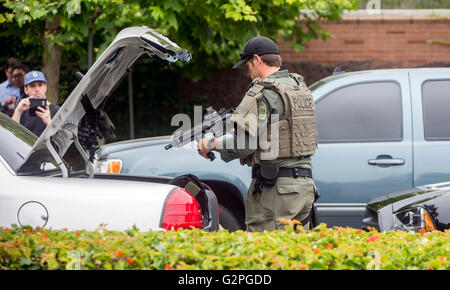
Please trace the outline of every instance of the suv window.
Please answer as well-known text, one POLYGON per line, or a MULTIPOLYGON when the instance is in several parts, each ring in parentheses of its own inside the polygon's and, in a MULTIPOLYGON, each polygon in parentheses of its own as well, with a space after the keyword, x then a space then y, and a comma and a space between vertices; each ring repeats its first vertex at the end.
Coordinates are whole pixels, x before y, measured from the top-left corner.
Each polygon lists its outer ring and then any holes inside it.
POLYGON ((319 100, 316 105, 316 112, 318 135, 318 142, 323 143, 352 142, 367 142, 398 141, 402 141, 402 115, 401 92, 399 84, 393 81, 384 81, 382 82, 376 82, 360 83, 342 87, 333 91, 319 100))
POLYGON ((434 80, 424 82, 422 86, 422 97, 425 140, 433 141, 440 140, 450 140, 450 94, 449 96, 450 88, 450 80, 434 80))

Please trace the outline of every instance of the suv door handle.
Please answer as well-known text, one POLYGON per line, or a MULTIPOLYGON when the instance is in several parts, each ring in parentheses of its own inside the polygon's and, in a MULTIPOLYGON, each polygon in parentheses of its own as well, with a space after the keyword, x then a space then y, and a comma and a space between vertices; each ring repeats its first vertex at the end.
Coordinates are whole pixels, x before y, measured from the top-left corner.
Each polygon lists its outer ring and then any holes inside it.
POLYGON ((400 158, 395 158, 397 159, 392 158, 392 156, 388 155, 380 155, 375 159, 369 159, 368 162, 369 165, 403 165, 405 162, 405 160, 400 158))

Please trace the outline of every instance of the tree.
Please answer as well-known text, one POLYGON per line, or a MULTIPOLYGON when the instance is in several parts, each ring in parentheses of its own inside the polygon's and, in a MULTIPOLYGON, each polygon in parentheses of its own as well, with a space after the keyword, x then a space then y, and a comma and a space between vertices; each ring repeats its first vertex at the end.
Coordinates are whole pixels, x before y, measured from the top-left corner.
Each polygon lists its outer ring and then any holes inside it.
MULTIPOLYGON (((96 16, 97 10, 105 7, 107 1, 84 1, 83 7, 86 13, 80 13, 81 1, 65 0, 61 1, 43 0, 38 1, 32 0, 25 1, 4 1, 3 6, 11 10, 0 15, 0 23, 7 22, 18 25, 22 35, 25 30, 24 42, 30 43, 39 42, 43 45, 42 62, 42 70, 47 75, 48 89, 47 93, 50 101, 56 103, 58 98, 60 68, 63 51, 69 52, 72 49, 78 49, 77 44, 83 41, 88 35, 89 26, 85 24, 90 22, 92 18, 96 16)), ((17 33, 17 30, 12 29, 10 33, 17 33)))
POLYGON ((79 44, 90 38, 87 54, 92 56, 94 34, 104 42, 96 51, 98 56, 121 29, 127 26, 146 25, 156 29, 193 53, 194 60, 186 70, 191 78, 201 78, 212 70, 230 65, 238 59, 243 43, 254 36, 260 34, 277 40, 281 38, 290 41, 295 50, 300 51, 308 40, 320 37, 324 39, 331 36, 319 26, 317 21, 322 19, 337 20, 345 9, 357 9, 360 0, 255 0, 251 1, 241 0, 79 0, 31 0, 15 1, 7 0, 2 4, 8 10, 0 15, 0 23, 8 23, 18 25, 20 29, 34 32, 26 41, 40 41, 43 46, 43 70, 48 78, 48 96, 52 102, 56 102, 58 95, 59 72, 63 53, 75 54, 86 53, 86 49, 80 49, 79 44))

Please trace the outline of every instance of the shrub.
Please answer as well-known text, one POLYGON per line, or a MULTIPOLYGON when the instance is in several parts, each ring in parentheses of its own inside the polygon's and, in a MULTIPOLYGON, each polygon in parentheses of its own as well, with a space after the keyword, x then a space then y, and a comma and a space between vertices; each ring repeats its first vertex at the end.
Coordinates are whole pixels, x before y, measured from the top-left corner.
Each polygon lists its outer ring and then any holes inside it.
POLYGON ((214 269, 218 270, 223 269, 450 269, 450 231, 421 233, 413 232, 378 232, 374 230, 367 232, 356 229, 335 227, 331 229, 322 224, 310 232, 301 229, 296 232, 291 230, 257 233, 220 231, 212 233, 196 229, 189 230, 140 232, 136 227, 123 232, 111 231, 102 226, 96 231, 78 231, 35 229, 28 227, 0 228, 0 269, 214 269))

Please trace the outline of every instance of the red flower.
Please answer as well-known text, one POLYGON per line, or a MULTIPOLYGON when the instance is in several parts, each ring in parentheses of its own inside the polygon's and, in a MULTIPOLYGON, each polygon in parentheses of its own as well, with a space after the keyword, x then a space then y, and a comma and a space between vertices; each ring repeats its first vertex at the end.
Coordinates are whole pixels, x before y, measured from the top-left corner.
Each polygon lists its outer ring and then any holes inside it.
POLYGON ((369 242, 375 242, 378 238, 379 240, 379 236, 376 236, 372 235, 366 240, 369 242))
POLYGON ((4 230, 2 231, 6 231, 5 232, 10 230, 11 229, 6 227, 2 229, 4 230))
POLYGON ((25 233, 31 233, 31 230, 29 229, 25 229, 25 233))
POLYGON ((119 249, 115 251, 116 256, 117 256, 119 257, 123 255, 123 252, 119 249))
POLYGON ((134 265, 135 263, 133 259, 129 257, 128 259, 127 257, 127 260, 130 265, 134 265))
POLYGON ((314 254, 317 254, 321 251, 317 248, 313 250, 314 254))
POLYGON ((335 246, 331 243, 330 243, 328 244, 327 244, 326 248, 331 249, 335 246))
POLYGON ((78 230, 75 232, 77 236, 78 235, 80 234, 80 230, 78 230))
POLYGON ((46 233, 44 233, 43 235, 42 233, 42 238, 45 239, 49 238, 48 237, 46 233))
POLYGON ((165 269, 166 270, 174 270, 174 269, 170 264, 166 264, 165 269))

